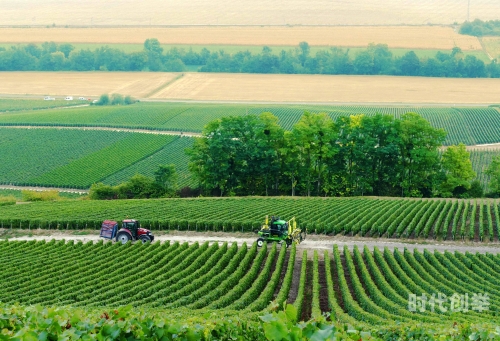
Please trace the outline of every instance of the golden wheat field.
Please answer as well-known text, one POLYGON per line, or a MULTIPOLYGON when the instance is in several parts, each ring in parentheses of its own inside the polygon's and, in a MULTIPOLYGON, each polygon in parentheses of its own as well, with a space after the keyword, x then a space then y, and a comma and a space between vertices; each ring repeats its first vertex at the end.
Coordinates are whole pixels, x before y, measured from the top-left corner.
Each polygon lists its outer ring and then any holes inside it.
POLYGON ((500 103, 500 79, 465 79, 380 76, 337 76, 315 75, 272 75, 250 74, 198 73, 177 74, 173 73, 121 72, 3 72, 0 84, 0 95, 12 95, 97 96, 103 93, 119 93, 125 95, 131 95, 137 98, 147 98, 159 100, 194 101, 306 102, 329 103, 440 103, 447 104, 500 103))
MULTIPOLYGON (((113 25, 393 25, 408 24, 412 25, 437 24, 451 24, 465 21, 467 18, 468 0, 350 0, 213 0, 168 1, 162 0, 135 1, 127 0, 83 0, 1 0, 0 5, 0 22, 4 25, 113 25)), ((484 20, 497 19, 500 12, 500 2, 496 0, 471 0, 470 5, 470 19, 479 18, 484 20)))
POLYGON ((287 46, 298 45, 300 41, 305 41, 314 46, 331 46, 364 47, 371 43, 384 43, 394 48, 435 49, 452 49, 455 45, 464 50, 482 50, 481 44, 476 37, 461 35, 455 32, 451 27, 433 26, 407 26, 397 27, 391 26, 365 27, 278 27, 266 26, 264 27, 203 27, 137 28, 0 28, 0 43, 41 43, 47 41, 81 43, 99 43, 142 44, 147 38, 156 37, 162 44, 212 45, 267 45, 274 46, 278 45, 287 46))
POLYGON ((111 73, 97 72, 1 72, 0 94, 27 95, 42 95, 64 96, 68 95, 79 96, 98 96, 104 93, 119 93, 125 95, 132 95, 136 97, 145 97, 163 85, 167 84, 174 79, 177 75, 173 73, 124 72, 111 73))
POLYGON ((240 101, 285 102, 323 102, 412 103, 445 103, 449 104, 500 103, 500 79, 465 79, 443 78, 376 76, 338 76, 316 75, 278 75, 199 73, 187 73, 182 77, 150 97, 159 99, 218 101, 224 101, 229 100, 240 101))

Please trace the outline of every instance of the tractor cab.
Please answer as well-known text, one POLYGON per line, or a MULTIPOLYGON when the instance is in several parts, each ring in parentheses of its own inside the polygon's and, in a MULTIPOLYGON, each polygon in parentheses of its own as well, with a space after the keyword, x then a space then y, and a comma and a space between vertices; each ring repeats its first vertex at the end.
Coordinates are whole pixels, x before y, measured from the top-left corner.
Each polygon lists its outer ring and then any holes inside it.
POLYGON ((140 227, 140 222, 136 220, 132 219, 123 220, 121 229, 118 229, 118 222, 109 220, 104 221, 101 228, 101 232, 100 237, 113 240, 113 239, 124 244, 130 241, 134 241, 139 240, 145 243, 154 241, 154 236, 149 229, 145 229, 140 227))
POLYGON ((263 225, 259 232, 258 230, 259 237, 257 240, 257 244, 260 248, 265 242, 276 242, 283 244, 287 247, 291 245, 294 241, 297 245, 304 240, 306 236, 306 231, 303 231, 297 228, 297 224, 294 217, 288 221, 283 220, 279 217, 271 216, 270 221, 268 216, 266 216, 264 225, 263 225))
POLYGON ((288 232, 288 228, 287 223, 286 221, 280 219, 280 217, 276 217, 272 216, 271 219, 269 227, 271 235, 276 236, 282 236, 288 232))

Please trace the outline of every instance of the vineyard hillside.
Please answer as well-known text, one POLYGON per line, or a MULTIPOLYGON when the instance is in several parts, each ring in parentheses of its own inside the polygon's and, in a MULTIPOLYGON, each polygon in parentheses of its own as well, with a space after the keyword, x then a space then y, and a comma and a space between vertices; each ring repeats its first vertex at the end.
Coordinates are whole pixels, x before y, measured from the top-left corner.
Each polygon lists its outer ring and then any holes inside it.
POLYGON ((164 312, 185 309, 195 315, 208 315, 212 312, 219 312, 222 316, 241 313, 249 323, 270 309, 270 300, 280 306, 285 302, 294 306, 295 316, 289 317, 305 321, 329 312, 331 320, 359 327, 370 325, 400 326, 417 323, 430 327, 450 323, 466 323, 473 319, 475 323, 490 323, 495 320, 500 308, 500 284, 496 276, 500 271, 500 261, 496 255, 460 253, 398 250, 358 248, 340 250, 337 245, 323 252, 299 251, 295 246, 290 249, 272 244, 257 248, 256 242, 252 245, 195 243, 191 245, 170 242, 147 244, 78 243, 61 241, 0 242, 0 261, 11 266, 0 269, 0 301, 10 304, 77 307, 85 309, 111 309, 115 315, 126 305, 164 312), (422 293, 445 295, 441 304, 426 302, 418 310, 417 299, 411 300, 412 294, 420 298, 422 293), (448 299, 455 294, 470 297, 466 305, 453 306, 448 299), (126 261, 129 266, 115 266, 126 261))
MULTIPOLYGON (((37 129, 16 129, 2 128, 0 136, 0 153, 2 160, 0 167, 0 183, 6 185, 87 188, 94 182, 98 182, 139 162, 163 150, 166 146, 178 137, 167 135, 141 134, 110 131, 37 129)), ((171 162, 180 162, 180 168, 185 169, 186 160, 177 158, 171 162)))
POLYGON ((312 233, 334 235, 340 234, 352 236, 391 237, 418 239, 461 239, 477 241, 498 241, 500 228, 499 201, 489 199, 473 199, 469 200, 449 199, 401 199, 353 197, 347 198, 263 197, 237 198, 158 199, 154 200, 76 201, 5 206, 0 209, 0 228, 45 229, 99 229, 102 221, 106 219, 114 219, 119 221, 128 216, 139 219, 143 226, 156 230, 213 231, 244 232, 253 231, 261 226, 265 214, 272 214, 284 217, 296 217, 300 226, 312 233))
POLYGON ((136 128, 144 129, 193 132, 200 132, 207 123, 215 119, 228 116, 257 115, 263 112, 270 112, 279 118, 280 125, 289 131, 305 111, 314 112, 325 112, 333 119, 343 116, 360 114, 371 115, 378 113, 393 115, 397 118, 407 112, 418 112, 436 128, 444 128, 448 133, 445 145, 456 144, 461 142, 470 145, 493 143, 500 142, 500 112, 493 108, 482 107, 478 108, 398 106, 390 107, 358 105, 268 105, 246 104, 207 104, 185 103, 139 103, 131 106, 103 107, 91 107, 37 111, 29 111, 0 114, 0 125, 53 126, 136 128))

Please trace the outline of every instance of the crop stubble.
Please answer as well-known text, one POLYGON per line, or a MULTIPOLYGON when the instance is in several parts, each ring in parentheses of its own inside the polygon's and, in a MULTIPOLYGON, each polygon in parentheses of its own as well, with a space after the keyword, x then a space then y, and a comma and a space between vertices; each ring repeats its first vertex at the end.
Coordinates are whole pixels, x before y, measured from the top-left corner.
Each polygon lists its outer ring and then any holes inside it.
POLYGON ((273 27, 180 27, 150 28, 24 28, 0 28, 0 43, 42 43, 46 41, 80 43, 127 44, 142 44, 147 38, 156 38, 163 44, 208 45, 255 45, 288 46, 298 45, 302 41, 306 41, 313 46, 328 46, 365 47, 371 43, 382 43, 387 44, 392 48, 434 49, 452 49, 455 45, 464 50, 482 50, 481 44, 476 37, 460 35, 450 27, 430 26, 366 27, 273 27))
POLYGON ((256 74, 186 73, 174 81, 178 73, 118 72, 3 72, 0 84, 0 95, 63 95, 97 96, 103 93, 119 93, 123 95, 131 95, 137 98, 147 98, 159 100, 278 102, 359 103, 411 103, 478 104, 499 103, 500 79, 471 79, 381 76, 352 76, 256 74), (155 93, 155 89, 161 89, 155 93))
POLYGON ((477 18, 484 20, 497 19, 500 12, 500 2, 493 0, 472 0, 469 7, 467 1, 461 0, 355 0, 343 1, 321 0, 277 0, 273 1, 259 0, 212 0, 168 1, 156 0, 140 1, 118 0, 109 1, 95 0, 88 0, 83 3, 79 0, 53 0, 49 1, 29 0, 2 0, 0 4, 0 22, 4 25, 53 25, 61 26, 70 25, 286 25, 401 25, 451 24, 465 21, 469 12, 471 20, 477 18))
POLYGON ((446 103, 450 104, 467 103, 495 103, 499 102, 500 84, 500 79, 466 79, 411 77, 377 76, 337 76, 315 75, 278 75, 199 73, 188 73, 182 78, 155 94, 150 98, 163 99, 221 101, 225 100, 240 101, 287 102, 309 102, 400 103, 446 103))
POLYGON ((106 72, 2 72, 2 82, 0 82, 0 94, 22 95, 26 94, 41 95, 51 95, 98 96, 104 93, 119 93, 123 95, 132 95, 136 97, 143 97, 152 91, 175 78, 178 74, 170 73, 126 72, 114 72, 110 73, 106 72))

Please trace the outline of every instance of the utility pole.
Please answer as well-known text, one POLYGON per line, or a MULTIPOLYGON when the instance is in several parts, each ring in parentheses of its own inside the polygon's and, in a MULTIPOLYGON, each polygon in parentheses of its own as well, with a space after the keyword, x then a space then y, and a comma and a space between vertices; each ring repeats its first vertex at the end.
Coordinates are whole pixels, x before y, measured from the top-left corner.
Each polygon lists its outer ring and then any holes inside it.
POLYGON ((470 22, 470 0, 468 0, 468 4, 467 15, 467 21, 470 22))

